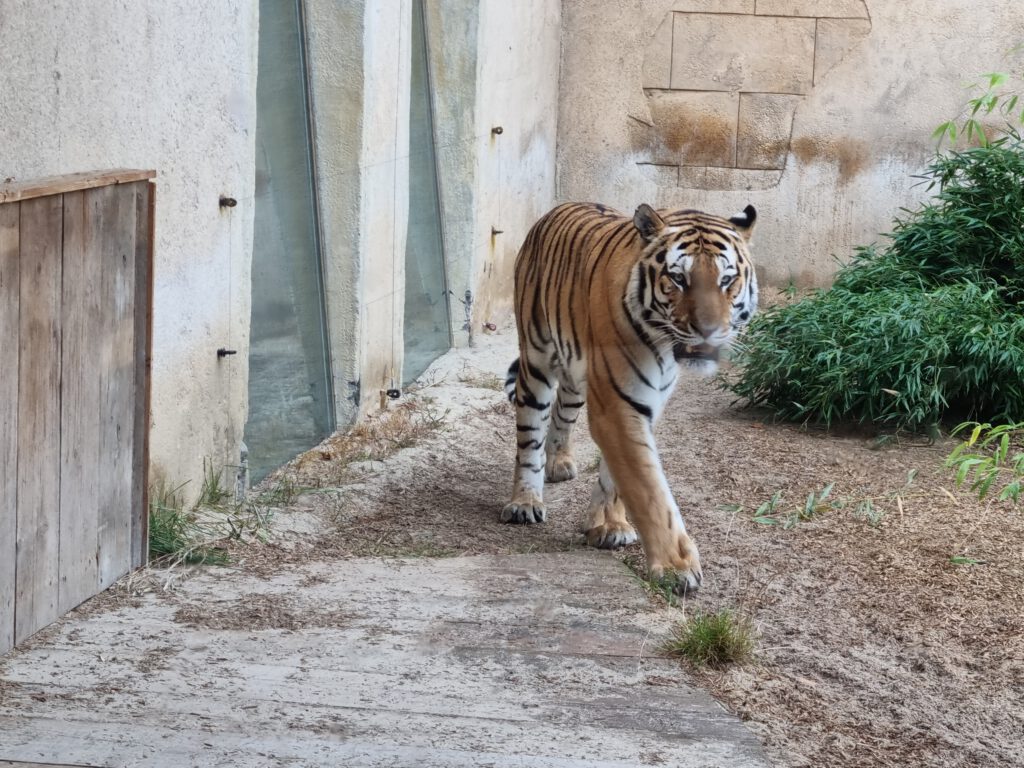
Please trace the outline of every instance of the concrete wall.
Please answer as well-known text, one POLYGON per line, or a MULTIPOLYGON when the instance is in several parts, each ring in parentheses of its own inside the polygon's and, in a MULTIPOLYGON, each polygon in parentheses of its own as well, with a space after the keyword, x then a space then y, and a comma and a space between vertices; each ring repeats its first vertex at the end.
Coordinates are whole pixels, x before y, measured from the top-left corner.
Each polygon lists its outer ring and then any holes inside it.
POLYGON ((467 345, 485 322, 500 322, 511 309, 512 269, 516 253, 531 224, 554 203, 558 100, 558 77, 561 13, 558 0, 519 0, 513 4, 499 0, 427 0, 427 25, 435 100, 435 120, 453 328, 456 345, 467 345))
POLYGON ((980 72, 1008 67, 1000 55, 1024 39, 1024 17, 1010 0, 965 0, 884 2, 874 0, 620 0, 598 3, 564 0, 558 160, 558 198, 606 202, 629 212, 642 201, 663 207, 688 206, 728 215, 753 202, 760 213, 754 256, 767 281, 827 285, 835 267, 833 256, 848 257, 852 246, 877 239, 901 206, 911 206, 926 193, 911 176, 921 171, 935 148, 930 136, 936 125, 957 113, 967 97, 963 85, 980 72))
POLYGON ((317 180, 321 202, 328 328, 335 386, 337 422, 343 426, 380 404, 379 392, 400 380, 404 298, 404 269, 408 187, 408 115, 410 64, 409 51, 411 0, 383 3, 354 0, 308 0, 307 7, 310 50, 309 61, 316 142, 317 180))
POLYGON ((515 256, 533 222, 554 205, 555 181, 555 154, 558 125, 558 75, 561 23, 561 4, 555 0, 520 0, 514 3, 501 0, 487 0, 481 4, 476 126, 481 142, 477 154, 477 199, 476 246, 471 273, 475 284, 474 325, 478 330, 485 321, 500 321, 512 308, 512 274, 515 256), (501 125, 503 132, 496 136, 490 132, 492 127, 501 125), (492 237, 492 227, 503 233, 492 237))
MULTIPOLYGON (((322 208, 327 308, 339 425, 380 406, 380 391, 400 385, 403 360, 406 237, 409 214, 409 125, 411 0, 383 3, 358 1, 307 0, 318 182, 322 208)), ((494 0, 426 0, 425 9, 444 235, 455 344, 469 344, 471 328, 478 333, 484 322, 503 318, 511 307, 511 271, 514 255, 532 222, 554 202, 560 9, 557 0, 526 0, 512 4, 494 0), (503 126, 501 135, 492 134, 493 126, 503 126), (472 298, 467 316, 466 291, 472 298), (492 237, 491 227, 505 231, 492 237)))
POLYGON ((197 492, 204 457, 220 465, 237 463, 245 418, 247 378, 246 355, 249 314, 257 32, 257 4, 246 0, 175 0, 159 3, 126 3, 113 0, 91 0, 87 3, 0 0, 0 178, 29 179, 86 170, 127 167, 157 170, 151 458, 154 477, 177 483, 192 480, 190 490, 197 492), (237 208, 220 210, 217 202, 222 193, 238 199, 237 208), (218 360, 218 347, 237 348, 239 355, 218 360))

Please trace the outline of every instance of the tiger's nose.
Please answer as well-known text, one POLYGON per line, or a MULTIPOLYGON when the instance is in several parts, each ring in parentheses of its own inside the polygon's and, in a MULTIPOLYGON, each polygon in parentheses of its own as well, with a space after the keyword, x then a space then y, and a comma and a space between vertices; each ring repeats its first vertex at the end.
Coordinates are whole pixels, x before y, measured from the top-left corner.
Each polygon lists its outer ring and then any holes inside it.
POLYGON ((712 338, 719 330, 721 326, 717 323, 709 324, 694 323, 694 329, 706 340, 712 338))

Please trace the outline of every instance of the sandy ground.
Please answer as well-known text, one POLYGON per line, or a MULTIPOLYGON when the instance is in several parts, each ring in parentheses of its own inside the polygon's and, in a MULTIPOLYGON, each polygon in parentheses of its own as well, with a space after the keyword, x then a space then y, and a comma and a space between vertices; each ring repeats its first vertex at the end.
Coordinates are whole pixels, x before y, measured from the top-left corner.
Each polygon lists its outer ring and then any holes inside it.
MULTIPOLYGON (((692 670, 693 675, 760 735, 773 762, 783 766, 1007 766, 1024 764, 1024 512, 1003 504, 982 504, 956 489, 942 460, 954 444, 905 441, 877 449, 870 436, 771 424, 759 413, 739 409, 708 379, 683 380, 657 432, 667 475, 702 554, 706 584, 697 597, 663 609, 684 615, 695 607, 730 607, 749 615, 760 633, 755 663, 723 671, 692 670), (827 509, 790 527, 754 522, 755 510, 778 492, 783 500, 774 515, 779 522, 828 484, 834 484, 827 509), (966 557, 977 563, 956 564, 952 557, 966 557)), ((573 550, 584 546, 579 530, 597 465, 585 423, 578 433, 579 479, 547 488, 548 524, 530 527, 505 527, 496 518, 510 491, 514 433, 511 408, 495 388, 513 354, 508 331, 483 339, 480 348, 452 352, 426 374, 412 411, 444 417, 425 438, 385 460, 335 465, 329 442, 283 471, 301 484, 322 487, 301 494, 291 511, 330 520, 330 530, 315 543, 249 554, 252 567, 274 571, 295 560, 324 554, 445 556, 573 550)), ((638 561, 638 545, 619 555, 638 561)))

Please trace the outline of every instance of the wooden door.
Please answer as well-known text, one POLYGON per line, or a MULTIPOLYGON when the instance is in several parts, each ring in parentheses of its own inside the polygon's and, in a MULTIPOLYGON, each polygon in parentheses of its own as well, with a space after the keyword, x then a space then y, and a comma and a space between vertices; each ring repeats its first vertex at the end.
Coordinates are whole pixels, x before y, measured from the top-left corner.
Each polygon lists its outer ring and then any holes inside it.
POLYGON ((103 589, 146 559, 146 483, 152 254, 153 171, 118 171, 47 179, 31 184, 0 184, 0 654, 103 589))

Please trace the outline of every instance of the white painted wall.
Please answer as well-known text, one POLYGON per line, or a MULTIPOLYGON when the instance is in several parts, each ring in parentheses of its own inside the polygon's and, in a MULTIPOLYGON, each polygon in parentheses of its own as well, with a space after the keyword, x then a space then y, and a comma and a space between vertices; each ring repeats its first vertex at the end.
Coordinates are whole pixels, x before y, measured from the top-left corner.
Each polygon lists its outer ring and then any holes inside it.
POLYGON ((513 3, 500 0, 485 0, 481 3, 478 57, 476 134, 480 137, 477 147, 475 247, 470 274, 475 285, 474 326, 478 333, 485 322, 500 322, 512 311, 512 276, 515 257, 531 225, 555 203, 555 154, 558 125, 558 76, 561 24, 561 3, 556 0, 522 0, 513 3), (497 125, 504 130, 498 137, 490 132, 497 125), (503 232, 492 238, 492 227, 503 232))
POLYGON ((306 0, 308 47, 308 61, 314 130, 316 138, 316 178, 322 214, 321 223, 325 296, 329 346, 334 382, 336 423, 343 428, 356 417, 361 399, 360 368, 362 360, 359 341, 361 314, 359 283, 362 271, 360 234, 362 217, 361 157, 364 125, 363 102, 365 64, 374 64, 363 55, 365 0, 306 0))
POLYGON ((469 344, 486 322, 501 322, 510 312, 512 301, 512 271, 516 253, 532 223, 553 205, 558 108, 558 72, 560 33, 560 3, 555 0, 522 0, 512 3, 495 0, 427 0, 428 30, 439 150, 438 158, 451 296, 450 305, 456 346, 469 344), (471 317, 467 321, 464 302, 467 289, 472 295, 471 317), (503 232, 492 236, 492 228, 503 232), (491 131, 500 126, 500 135, 491 131))
POLYGON ((405 262, 409 185, 409 124, 411 0, 399 0, 386 3, 367 3, 364 31, 363 129, 360 168, 362 197, 360 212, 359 246, 363 268, 359 283, 360 303, 360 377, 362 390, 360 413, 380 406, 380 391, 400 386, 403 348, 403 328, 405 293, 405 262))
POLYGON ((400 385, 403 344, 405 260, 409 175, 409 117, 411 0, 381 3, 361 0, 308 0, 309 62, 316 141, 317 181, 321 204, 328 328, 336 397, 336 417, 341 427, 380 405, 380 391, 400 385))
POLYGON ((0 0, 0 177, 23 180, 87 170, 126 167, 157 170, 151 456, 153 476, 176 484, 190 479, 189 491, 198 492, 204 457, 219 465, 237 463, 246 411, 253 179, 258 5, 250 0, 172 0, 160 2, 0 0), (237 198, 238 207, 221 211, 217 201, 222 194, 237 198), (240 354, 218 361, 216 348, 236 348, 240 354))
MULTIPOLYGON (((920 172, 935 149, 930 134, 938 124, 956 114, 969 95, 964 88, 977 74, 1010 66, 1003 54, 1024 39, 1024 20, 1019 3, 1008 0, 802 0, 721 0, 606 0, 564 0, 557 189, 559 199, 598 200, 630 212, 642 201, 662 207, 694 207, 727 215, 752 202, 760 212, 754 256, 767 279, 777 284, 828 285, 835 268, 834 256, 847 258, 853 246, 876 240, 903 206, 912 206, 927 193, 912 176, 920 172), (678 73, 681 57, 668 58, 672 31, 662 23, 672 11, 683 14, 688 23, 676 28, 676 51, 695 66, 687 73, 691 81, 745 90, 776 89, 809 75, 814 84, 798 96, 784 162, 777 183, 764 185, 764 173, 707 172, 686 167, 639 167, 659 149, 647 126, 660 119, 643 89, 656 81, 658 71, 678 73), (818 40, 813 63, 794 61, 806 46, 793 44, 788 50, 774 50, 781 37, 767 33, 769 22, 751 22, 750 14, 762 14, 777 26, 796 15, 818 40), (711 32, 708 12, 732 14, 730 24, 748 36, 731 40, 711 32), (751 72, 773 61, 779 81, 752 82, 751 72)), ((684 144, 690 127, 683 125, 680 143, 684 144)))

